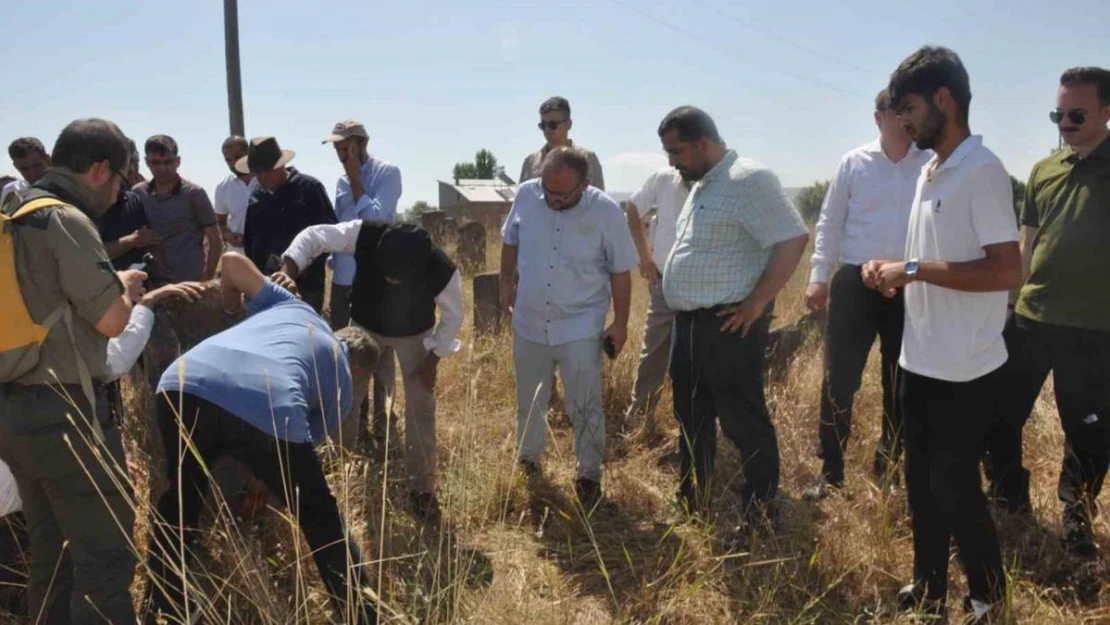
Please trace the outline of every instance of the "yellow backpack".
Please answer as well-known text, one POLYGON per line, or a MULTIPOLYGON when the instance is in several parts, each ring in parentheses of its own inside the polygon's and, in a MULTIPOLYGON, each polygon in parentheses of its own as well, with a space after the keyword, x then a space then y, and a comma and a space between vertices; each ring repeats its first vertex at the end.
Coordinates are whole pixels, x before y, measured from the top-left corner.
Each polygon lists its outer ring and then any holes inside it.
MULTIPOLYGON (((14 192, 6 205, 0 208, 0 301, 5 302, 0 308, 0 343, 0 383, 10 383, 17 380, 35 367, 40 359, 41 347, 54 325, 61 321, 66 327, 76 353, 77 348, 72 329, 72 309, 68 303, 63 303, 40 323, 36 323, 31 316, 24 300, 18 280, 15 263, 14 228, 17 220, 48 207, 73 207, 56 197, 48 195, 26 200, 14 192)), ((96 416, 96 401, 90 374, 78 351, 76 357, 81 387, 93 410, 92 423, 98 439, 104 439, 96 416)))

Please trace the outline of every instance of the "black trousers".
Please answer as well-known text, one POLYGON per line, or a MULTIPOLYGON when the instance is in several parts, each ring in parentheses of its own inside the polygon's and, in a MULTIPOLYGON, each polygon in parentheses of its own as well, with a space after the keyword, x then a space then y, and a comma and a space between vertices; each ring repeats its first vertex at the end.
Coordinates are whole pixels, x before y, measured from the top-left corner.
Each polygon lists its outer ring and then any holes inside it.
POLYGON ((766 405, 763 376, 763 358, 766 347, 772 304, 765 315, 754 324, 746 337, 719 330, 725 319, 717 316, 719 308, 677 313, 670 367, 673 386, 674 410, 681 429, 678 443, 681 466, 679 498, 692 507, 700 508, 705 504, 713 472, 717 441, 716 426, 719 419, 722 432, 740 451, 745 479, 741 501, 746 513, 758 513, 757 506, 769 501, 777 494, 780 467, 777 435, 766 405))
POLYGON ((1005 331, 1009 359, 1004 368, 1006 392, 999 397, 998 419, 990 431, 987 450, 987 471, 991 478, 993 494, 1006 500, 1012 507, 1029 502, 1028 472, 1022 467, 1022 431, 1050 371, 1053 377, 1057 407, 1065 437, 1065 453, 1058 484, 1058 496, 1065 506, 1065 516, 1089 522, 1110 464, 1110 333, 1041 323, 1014 314, 1005 331))
POLYGON ((993 418, 992 409, 995 394, 1000 392, 1000 369, 970 382, 950 382, 926 377, 902 370, 900 392, 904 420, 906 489, 912 520, 914 555, 914 582, 924 586, 930 599, 943 601, 946 597, 950 539, 955 540, 967 578, 970 598, 992 603, 1004 597, 1005 580, 997 534, 980 481, 979 467, 985 434, 993 418))
POLYGON ((887 467, 899 457, 902 448, 900 411, 896 402, 898 361, 901 347, 904 318, 904 307, 901 291, 895 298, 888 298, 863 284, 860 265, 844 265, 836 273, 831 282, 825 341, 825 372, 821 395, 819 433, 819 455, 823 460, 822 472, 829 483, 840 484, 845 480, 844 457, 851 431, 854 397, 861 386, 863 373, 876 335, 880 340, 883 402, 881 437, 874 461, 876 475, 884 474, 887 467))
POLYGON ((376 610, 368 602, 350 609, 354 616, 348 615, 348 578, 353 585, 352 596, 357 596, 362 583, 361 554, 353 539, 346 534, 336 501, 329 488, 320 462, 311 443, 291 443, 274 438, 214 404, 189 394, 168 393, 159 400, 158 423, 162 434, 169 471, 169 488, 158 502, 155 517, 151 519, 152 539, 148 564, 153 578, 162 583, 150 583, 152 609, 172 614, 183 613, 183 580, 177 572, 188 567, 189 562, 174 564, 181 541, 192 545, 198 536, 198 523, 210 481, 197 455, 209 466, 222 455, 230 455, 248 465, 259 479, 293 511, 313 553, 315 562, 341 620, 363 625, 377 623, 376 610), (181 437, 182 428, 190 433, 195 455, 181 437))

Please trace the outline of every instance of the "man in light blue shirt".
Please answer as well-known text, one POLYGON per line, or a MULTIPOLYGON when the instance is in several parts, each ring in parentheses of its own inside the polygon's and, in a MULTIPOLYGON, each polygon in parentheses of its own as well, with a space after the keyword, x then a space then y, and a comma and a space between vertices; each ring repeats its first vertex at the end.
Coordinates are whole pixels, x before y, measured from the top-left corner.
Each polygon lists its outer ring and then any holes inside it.
MULTIPOLYGON (((390 222, 395 220, 398 201, 402 191, 401 171, 396 165, 368 155, 368 134, 363 124, 355 120, 346 120, 335 125, 324 143, 333 143, 338 157, 345 171, 336 184, 335 210, 338 223, 366 220, 390 222)), ((330 319, 332 328, 338 330, 349 324, 349 297, 355 274, 356 262, 353 254, 337 253, 332 255, 332 286, 330 302, 330 319)))
POLYGON ((537 474, 545 446, 547 425, 545 415, 556 365, 560 370, 566 392, 565 402, 574 427, 577 468, 576 493, 584 508, 589 509, 599 501, 605 433, 601 383, 601 356, 603 344, 613 358, 626 343, 631 289, 631 270, 638 266, 638 256, 622 210, 608 195, 589 184, 587 155, 575 148, 562 147, 550 151, 545 160, 541 178, 522 184, 504 225, 500 277, 501 305, 513 319, 517 404, 516 440, 520 465, 530 475, 537 474), (610 296, 613 302, 614 322, 605 328, 610 296), (519 285, 514 286, 513 277, 519 268, 519 285))

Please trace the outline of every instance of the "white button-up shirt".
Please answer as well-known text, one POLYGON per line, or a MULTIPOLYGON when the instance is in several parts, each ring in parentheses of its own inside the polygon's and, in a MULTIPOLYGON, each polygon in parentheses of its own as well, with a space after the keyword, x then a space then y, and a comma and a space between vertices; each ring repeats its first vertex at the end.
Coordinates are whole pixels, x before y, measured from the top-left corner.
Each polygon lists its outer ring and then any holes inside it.
MULTIPOLYGON (((220 182, 215 189, 213 209, 217 215, 227 215, 227 229, 234 234, 242 235, 244 231, 247 209, 251 195, 258 185, 257 179, 253 178, 247 183, 243 182, 238 176, 231 174, 220 182)), ((242 252, 242 248, 232 247, 236 251, 242 252)))
POLYGON ((552 210, 546 202, 539 179, 521 185, 502 229, 504 243, 518 248, 519 283, 513 314, 513 330, 526 340, 546 345, 559 345, 600 336, 603 332, 611 295, 611 275, 630 271, 638 265, 638 256, 623 212, 613 199, 597 188, 589 186, 576 206, 563 210, 552 210))
POLYGON ((29 188, 31 186, 23 179, 18 179, 8 183, 0 191, 0 204, 2 204, 9 194, 15 192, 23 191, 29 188))
MULTIPOLYGON (((936 157, 924 168, 918 182, 908 230, 905 259, 969 262, 985 258, 985 246, 1018 241, 1017 221, 1014 212, 1010 179, 1000 160, 982 144, 981 136, 971 136, 962 142, 943 164, 936 166, 936 157)), ((907 370, 922 376, 953 382, 967 382, 986 375, 1004 364, 1008 355, 1002 336, 1007 311, 1008 293, 1004 291, 979 293, 959 291, 918 281, 911 283, 904 288, 905 320, 900 365, 907 370)))
POLYGON ((912 145, 905 157, 896 163, 890 160, 883 151, 880 141, 876 141, 848 152, 841 160, 827 191, 817 224, 814 249, 811 261, 810 282, 828 283, 838 264, 861 265, 872 259, 896 259, 901 257, 905 249, 906 234, 918 178, 922 169, 933 156, 933 151, 921 151, 912 145))
POLYGON ((678 217, 689 194, 689 188, 676 169, 667 166, 653 173, 644 184, 630 199, 642 220, 651 209, 656 209, 656 219, 649 231, 649 240, 655 265, 661 270, 676 240, 676 229, 678 217))

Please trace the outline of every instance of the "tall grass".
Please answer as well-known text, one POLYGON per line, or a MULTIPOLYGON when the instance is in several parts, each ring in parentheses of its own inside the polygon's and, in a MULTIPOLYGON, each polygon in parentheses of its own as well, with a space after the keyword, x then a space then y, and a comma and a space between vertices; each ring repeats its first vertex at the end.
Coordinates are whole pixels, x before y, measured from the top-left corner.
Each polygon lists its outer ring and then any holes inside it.
MULTIPOLYGON (((910 526, 903 492, 884 490, 869 480, 881 406, 877 353, 872 357, 858 398, 845 493, 814 506, 801 502, 800 493, 817 476, 816 427, 821 371, 820 346, 807 344, 782 382, 768 388, 768 398, 779 434, 782 460, 782 529, 773 536, 735 534, 742 469, 734 448, 722 437, 711 513, 705 519, 669 526, 677 474, 676 436, 667 389, 661 404, 657 434, 618 427, 631 390, 647 298, 643 282, 636 282, 629 344, 616 361, 605 364, 604 393, 609 430, 604 485, 608 503, 589 513, 577 507, 572 496, 575 463, 571 428, 553 414, 543 477, 530 483, 513 469, 514 394, 510 336, 475 337, 464 327, 465 351, 440 362, 438 397, 439 491, 444 516, 438 524, 422 525, 405 511, 403 462, 395 440, 388 451, 365 446, 352 455, 326 450, 328 478, 364 554, 371 583, 387 604, 382 622, 566 625, 628 623, 665 625, 739 623, 800 624, 910 623, 892 612, 892 596, 911 575, 910 526)), ((342 622, 332 612, 294 518, 275 506, 249 524, 235 521, 225 506, 208 513, 206 549, 190 576, 203 599, 203 622, 270 625, 342 622)), ((1027 428, 1026 455, 1033 477, 1034 524, 997 513, 1012 587, 1007 603, 1018 622, 1041 624, 1110 623, 1110 569, 1106 555, 1092 564, 1070 560, 1058 546, 1060 508, 1054 493, 1064 443, 1048 389, 1027 428)), ((127 387, 128 457, 139 523, 134 544, 141 554, 149 543, 148 502, 164 489, 163 462, 152 439, 153 401, 144 385, 127 387)), ((803 315, 804 266, 777 301, 778 324, 803 315)), ((956 606, 966 589, 953 557, 951 598, 956 606)), ((1095 527, 1103 544, 1110 544, 1105 519, 1095 527)), ((146 584, 141 565, 134 591, 138 598, 146 584)))

